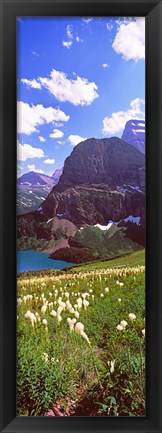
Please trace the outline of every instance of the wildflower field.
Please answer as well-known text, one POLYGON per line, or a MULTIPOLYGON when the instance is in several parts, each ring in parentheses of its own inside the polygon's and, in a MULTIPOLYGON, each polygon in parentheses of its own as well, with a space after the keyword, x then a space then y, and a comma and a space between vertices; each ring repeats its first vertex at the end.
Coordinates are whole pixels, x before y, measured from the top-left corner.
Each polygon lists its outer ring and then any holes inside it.
POLYGON ((141 263, 141 256, 138 264, 138 253, 134 253, 135 261, 126 259, 123 266, 118 260, 78 267, 65 271, 47 273, 42 276, 19 277, 17 283, 17 409, 18 416, 113 416, 145 416, 145 267, 141 263))

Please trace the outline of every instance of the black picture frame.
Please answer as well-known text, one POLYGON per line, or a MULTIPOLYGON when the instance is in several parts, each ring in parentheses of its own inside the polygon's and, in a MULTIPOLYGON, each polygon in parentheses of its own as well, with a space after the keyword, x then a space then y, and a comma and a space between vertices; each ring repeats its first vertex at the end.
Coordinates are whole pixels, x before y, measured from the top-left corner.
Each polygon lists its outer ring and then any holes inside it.
POLYGON ((154 0, 150 1, 140 0, 133 1, 113 0, 99 1, 89 0, 75 1, 15 0, 1 0, 1 96, 1 126, 0 131, 1 137, 0 160, 1 164, 0 171, 1 180, 0 184, 1 192, 0 214, 1 218, 0 225, 1 295, 0 307, 1 329, 1 377, 0 396, 1 417, 0 432, 7 432, 67 432, 83 433, 90 432, 147 432, 158 433, 162 432, 162 373, 162 313, 161 292, 162 272, 160 266, 162 257, 161 253, 162 189, 162 133, 161 129, 162 111, 162 2, 154 0), (146 16, 146 172, 146 189, 147 193, 146 204, 146 217, 147 222, 146 235, 146 334, 147 348, 146 365, 147 369, 146 378, 146 417, 109 417, 75 417, 16 417, 16 16, 51 16, 146 16))

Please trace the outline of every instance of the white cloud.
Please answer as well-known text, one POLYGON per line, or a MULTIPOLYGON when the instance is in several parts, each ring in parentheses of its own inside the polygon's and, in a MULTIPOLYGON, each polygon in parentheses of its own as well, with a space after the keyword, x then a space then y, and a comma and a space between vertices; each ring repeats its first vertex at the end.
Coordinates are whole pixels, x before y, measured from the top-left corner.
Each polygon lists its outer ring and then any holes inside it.
POLYGON ((58 140, 57 143, 61 145, 63 145, 67 142, 66 141, 62 141, 58 140))
POLYGON ((39 53, 35 51, 32 51, 32 54, 37 57, 39 57, 39 53))
POLYGON ((48 89, 51 94, 59 101, 66 101, 70 102, 75 105, 90 105, 93 101, 95 99, 99 96, 97 93, 98 86, 93 82, 89 82, 86 78, 82 78, 78 76, 74 79, 69 79, 64 72, 60 72, 54 69, 50 73, 50 78, 45 78, 39 77, 39 82, 40 80, 41 85, 48 89))
POLYGON ((19 178, 23 173, 23 171, 24 169, 20 163, 17 163, 17 178, 19 178))
POLYGON ((73 32, 72 34, 73 30, 73 26, 71 25, 67 25, 66 30, 66 34, 68 39, 73 39, 73 32))
POLYGON ((21 101, 17 103, 17 132, 19 133, 23 133, 29 135, 33 133, 34 132, 39 132, 39 131, 36 127, 45 123, 50 123, 54 121, 63 121, 65 122, 69 120, 70 116, 66 116, 66 114, 62 111, 60 109, 56 109, 52 107, 48 107, 46 108, 42 105, 31 106, 27 103, 21 101))
POLYGON ((106 63, 102 64, 103 69, 104 68, 106 68, 110 67, 110 65, 106 63))
POLYGON ((63 123, 59 122, 53 122, 54 126, 58 127, 62 127, 63 125, 63 123))
POLYGON ((35 166, 35 164, 31 164, 33 165, 27 165, 27 166, 29 170, 30 171, 32 171, 42 174, 45 172, 41 169, 37 169, 35 166))
POLYGON ((44 152, 43 150, 39 148, 35 148, 28 144, 21 144, 18 140, 17 145, 17 159, 20 161, 25 161, 30 158, 32 159, 35 158, 40 158, 45 157, 44 152))
POLYGON ((57 129, 55 129, 54 128, 53 133, 50 134, 50 137, 53 138, 62 138, 64 134, 63 132, 57 129))
POLYGON ((113 29, 113 25, 110 23, 106 23, 107 30, 110 31, 113 29))
POLYGON ((71 45, 72 47, 73 42, 71 41, 64 41, 63 39, 62 44, 62 45, 68 49, 70 49, 71 45))
POLYGON ((145 103, 144 99, 137 98, 130 102, 130 107, 127 111, 123 111, 115 112, 109 117, 105 117, 103 120, 103 126, 102 133, 105 135, 114 134, 119 132, 123 130, 127 121, 133 119, 139 119, 141 120, 145 118, 144 105, 145 103))
POLYGON ((83 41, 77 34, 76 39, 76 41, 79 42, 83 42, 83 41))
POLYGON ((71 45, 72 47, 73 41, 73 26, 71 25, 67 25, 66 30, 66 35, 67 39, 66 41, 64 40, 62 41, 62 45, 68 49, 70 49, 71 45))
POLYGON ((37 89, 41 89, 41 84, 34 79, 32 80, 25 79, 21 79, 21 81, 22 83, 27 85, 29 87, 37 89))
POLYGON ((40 136, 38 137, 41 142, 45 142, 46 140, 44 137, 40 136))
POLYGON ((86 140, 88 138, 84 138, 78 135, 70 135, 67 140, 69 141, 72 146, 75 146, 79 143, 86 140))
POLYGON ((131 60, 137 61, 145 58, 145 19, 142 17, 138 18, 137 18, 133 21, 127 20, 124 24, 123 22, 119 22, 118 27, 118 29, 114 40, 112 46, 114 50, 115 50, 117 54, 121 54, 124 59, 127 60, 133 59, 131 60))
POLYGON ((93 17, 86 17, 82 18, 83 21, 87 24, 93 20, 93 17))
POLYGON ((44 161, 42 161, 46 164, 54 164, 55 163, 55 159, 47 159, 44 161))

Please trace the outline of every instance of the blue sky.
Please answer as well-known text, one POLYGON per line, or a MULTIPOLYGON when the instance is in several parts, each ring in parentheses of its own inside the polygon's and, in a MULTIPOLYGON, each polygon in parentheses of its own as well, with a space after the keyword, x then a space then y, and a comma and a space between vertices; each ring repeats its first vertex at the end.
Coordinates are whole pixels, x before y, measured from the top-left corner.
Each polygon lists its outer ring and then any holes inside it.
POLYGON ((17 129, 18 141, 17 160, 18 176, 31 170, 51 175, 56 169, 62 167, 65 159, 72 151, 74 146, 84 139, 93 137, 100 138, 115 136, 121 137, 126 121, 130 119, 144 119, 145 113, 145 18, 133 18, 105 17, 100 18, 84 17, 55 17, 51 18, 19 17, 17 21, 17 129))

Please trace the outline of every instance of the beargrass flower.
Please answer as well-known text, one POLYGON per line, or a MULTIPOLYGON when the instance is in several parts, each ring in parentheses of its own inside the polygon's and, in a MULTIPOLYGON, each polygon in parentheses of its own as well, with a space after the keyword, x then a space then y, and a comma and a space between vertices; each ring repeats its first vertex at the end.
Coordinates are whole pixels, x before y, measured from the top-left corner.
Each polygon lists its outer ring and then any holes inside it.
POLYGON ((117 330, 122 331, 124 329, 122 325, 118 324, 117 326, 117 330))
POLYGON ((133 321, 134 320, 136 319, 136 315, 134 313, 130 313, 129 315, 129 319, 133 321))
POLYGON ((72 332, 74 330, 74 326, 77 320, 75 319, 77 318, 70 319, 72 318, 67 318, 67 323, 68 323, 70 328, 70 332, 72 332))
POLYGON ((81 322, 77 322, 75 326, 75 332, 83 337, 88 343, 89 345, 90 343, 89 339, 87 335, 84 331, 84 326, 81 322))
POLYGON ((109 293, 107 292, 109 292, 109 288, 107 286, 105 289, 105 292, 109 293))
POLYGON ((25 315, 26 318, 29 318, 32 324, 33 327, 35 322, 36 324, 36 318, 34 314, 35 313, 33 313, 28 310, 25 315))
POLYGON ((17 302, 18 304, 22 303, 22 299, 21 298, 17 298, 17 302))
POLYGON ((114 369, 115 364, 115 360, 111 360, 110 367, 110 373, 113 374, 115 367, 114 369))
POLYGON ((84 309, 86 310, 89 305, 89 300, 88 302, 85 298, 83 301, 84 309))
POLYGON ((48 363, 48 355, 45 351, 42 355, 42 360, 46 363, 48 363))
POLYGON ((74 314, 77 319, 79 318, 79 312, 76 310, 74 314))
POLYGON ((45 313, 47 309, 47 305, 43 305, 41 308, 42 313, 45 314, 45 313))
POLYGON ((36 311, 35 316, 38 322, 39 320, 40 322, 40 317, 38 311, 37 313, 36 311))
POLYGON ((124 320, 123 319, 120 323, 120 325, 124 328, 129 324, 124 320))
POLYGON ((142 329, 142 334, 144 338, 145 336, 145 329, 142 329))
POLYGON ((54 317, 58 316, 57 315, 56 311, 54 310, 53 309, 50 313, 50 315, 52 315, 54 317))

